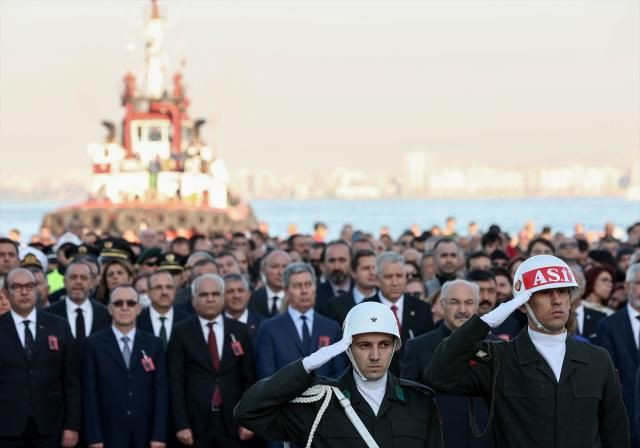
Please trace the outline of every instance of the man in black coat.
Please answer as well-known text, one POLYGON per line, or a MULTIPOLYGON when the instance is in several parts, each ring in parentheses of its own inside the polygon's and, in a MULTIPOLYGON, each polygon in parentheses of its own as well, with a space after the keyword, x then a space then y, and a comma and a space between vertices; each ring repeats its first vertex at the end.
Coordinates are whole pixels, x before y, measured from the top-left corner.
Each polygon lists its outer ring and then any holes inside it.
POLYGON ((281 311, 284 301, 285 293, 283 279, 283 273, 286 267, 291 263, 291 259, 287 253, 283 251, 276 250, 271 252, 264 256, 260 263, 260 275, 264 286, 255 290, 251 297, 249 304, 249 309, 254 313, 263 318, 267 318, 275 316, 281 311))
POLYGON ((348 313, 354 306, 375 295, 377 282, 375 267, 376 259, 376 255, 374 251, 369 249, 364 249, 356 252, 353 257, 351 263, 351 270, 354 280, 355 285, 353 289, 328 301, 320 311, 324 315, 338 322, 341 326, 348 313))
POLYGON ((225 290, 224 294, 225 306, 224 312, 225 317, 236 320, 246 325, 250 336, 255 347, 258 328, 263 319, 248 309, 248 305, 250 298, 250 294, 249 283, 244 275, 232 273, 224 276, 225 290))
POLYGON ((240 447, 240 441, 250 439, 254 435, 244 428, 238 427, 233 418, 233 409, 247 388, 254 382, 255 372, 251 339, 244 324, 224 317, 222 313, 224 305, 224 281, 215 274, 204 274, 192 282, 193 302, 196 315, 183 321, 175 327, 168 349, 169 380, 172 412, 179 443, 199 447, 240 447))
POLYGON ((389 370, 397 377, 400 373, 400 361, 404 355, 404 345, 409 340, 433 329, 433 319, 430 305, 418 299, 403 294, 406 284, 406 276, 404 270, 404 260, 402 256, 394 252, 384 252, 376 259, 376 270, 379 287, 379 292, 373 298, 365 300, 365 302, 373 301, 381 303, 390 308, 398 320, 403 346, 393 359, 389 370))
POLYGON ((0 317, 0 422, 0 446, 25 448, 40 447, 74 447, 77 443, 81 420, 81 396, 77 350, 68 325, 64 320, 35 309, 36 301, 36 285, 34 275, 24 268, 15 268, 8 273, 5 284, 12 310, 0 317))
MULTIPOLYGON (((437 347, 442 341, 471 317, 478 313, 479 293, 477 285, 464 280, 452 280, 444 283, 441 290, 440 300, 444 314, 442 323, 434 330, 408 341, 406 346, 404 358, 401 363, 401 378, 422 383, 425 370, 430 363, 437 347)), ((439 406, 443 425, 443 435, 445 446, 460 448, 489 448, 494 445, 490 433, 479 439, 474 437, 471 433, 467 414, 468 398, 443 394, 436 394, 436 400, 439 406)), ((486 425, 487 413, 486 404, 479 399, 474 399, 476 408, 482 415, 482 422, 478 422, 482 428, 486 425)), ((494 336, 495 341, 499 339, 494 336)))
POLYGON ((346 320, 343 339, 338 341, 284 367, 272 376, 263 379, 250 388, 236 407, 235 414, 240 424, 245 425, 267 440, 288 440, 300 446, 312 446, 320 448, 364 448, 373 444, 365 444, 364 437, 370 437, 379 447, 426 448, 442 448, 442 441, 438 413, 431 390, 425 386, 396 377, 388 371, 390 361, 400 344, 397 322, 390 310, 381 304, 364 302, 353 308, 346 320), (338 380, 320 377, 316 371, 336 356, 342 356, 345 351, 351 356, 352 364, 338 380), (357 431, 354 421, 360 421, 363 432, 357 431))
POLYGON ((569 318, 571 296, 578 288, 570 269, 562 260, 550 255, 532 256, 521 264, 514 277, 514 298, 481 317, 473 316, 440 344, 425 375, 425 382, 441 393, 483 397, 493 411, 493 433, 497 447, 546 447, 550 448, 619 447, 629 448, 630 444, 629 424, 622 399, 619 383, 609 354, 603 349, 567 336, 566 325, 569 318), (528 325, 516 338, 508 342, 485 342, 486 335, 519 308, 526 310, 529 318, 528 325))
POLYGON ((89 266, 81 261, 74 261, 66 268, 64 279, 66 294, 65 298, 48 307, 45 312, 59 316, 68 321, 74 338, 78 341, 79 350, 81 350, 84 340, 90 335, 109 327, 111 323, 111 318, 106 307, 100 303, 89 298, 91 287, 91 271, 89 266))
POLYGON ((176 292, 176 288, 174 279, 170 272, 161 270, 151 273, 148 279, 148 295, 151 302, 149 307, 143 310, 138 317, 136 323, 136 327, 141 330, 156 336, 160 339, 165 350, 171 337, 173 329, 177 323, 189 317, 189 313, 174 306, 176 292))

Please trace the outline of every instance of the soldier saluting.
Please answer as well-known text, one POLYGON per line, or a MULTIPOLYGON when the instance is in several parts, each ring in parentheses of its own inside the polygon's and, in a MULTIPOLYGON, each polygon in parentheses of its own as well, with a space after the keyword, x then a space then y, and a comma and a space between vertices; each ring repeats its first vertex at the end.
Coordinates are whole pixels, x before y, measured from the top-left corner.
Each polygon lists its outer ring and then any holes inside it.
POLYGON ((302 446, 349 448, 365 447, 442 448, 442 437, 437 408, 429 388, 410 381, 398 379, 388 371, 394 353, 399 349, 401 341, 396 318, 390 308, 375 302, 357 304, 345 318, 343 339, 285 367, 272 376, 261 380, 249 389, 237 405, 234 413, 238 422, 268 440, 288 440, 302 446), (344 351, 348 354, 352 364, 338 381, 316 376, 313 371, 344 351))
POLYGON ((548 255, 538 255, 530 258, 521 264, 514 277, 514 298, 482 317, 474 316, 440 344, 430 365, 425 372, 425 382, 440 392, 455 395, 481 396, 489 403, 496 447, 544 447, 548 448, 629 447, 629 426, 614 368, 607 352, 601 348, 577 341, 567 335, 566 326, 569 316, 571 295, 577 292, 578 286, 569 267, 561 259, 548 255), (528 326, 509 342, 483 342, 488 333, 518 308, 528 314, 528 326))

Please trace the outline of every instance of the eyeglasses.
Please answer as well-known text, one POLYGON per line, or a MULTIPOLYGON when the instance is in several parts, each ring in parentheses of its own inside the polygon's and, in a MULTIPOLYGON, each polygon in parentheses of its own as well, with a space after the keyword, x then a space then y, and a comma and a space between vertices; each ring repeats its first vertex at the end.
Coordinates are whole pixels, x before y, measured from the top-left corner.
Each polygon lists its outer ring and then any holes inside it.
POLYGON ((27 292, 31 292, 35 289, 36 285, 34 282, 30 282, 32 283, 21 284, 17 283, 12 283, 9 287, 9 289, 13 292, 19 292, 20 290, 24 290, 27 292))
POLYGON ((117 300, 110 303, 117 308, 121 308, 126 304, 128 308, 132 308, 136 306, 138 302, 134 300, 117 300))

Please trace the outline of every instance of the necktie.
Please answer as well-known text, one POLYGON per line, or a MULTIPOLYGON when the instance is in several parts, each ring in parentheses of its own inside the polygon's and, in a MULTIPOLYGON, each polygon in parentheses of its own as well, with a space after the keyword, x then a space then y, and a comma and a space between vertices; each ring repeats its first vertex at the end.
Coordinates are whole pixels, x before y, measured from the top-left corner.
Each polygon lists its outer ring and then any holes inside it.
POLYGON ((402 325, 399 318, 398 312, 398 308, 396 305, 392 305, 390 308, 396 318, 398 324, 398 328, 401 333, 402 330, 402 325))
POLYGON ((80 308, 76 308, 76 313, 75 332, 76 340, 84 340, 86 337, 85 322, 83 314, 83 310, 80 308))
MULTIPOLYGON (((208 346, 212 361, 212 364, 215 372, 218 373, 220 366, 220 359, 217 344, 217 340, 215 334, 213 330, 213 326, 216 322, 210 322, 206 325, 209 329, 208 338, 208 346)), ((216 383, 213 394, 211 400, 212 410, 219 410, 222 404, 222 397, 220 389, 219 383, 216 383)))
POLYGON ((340 296, 346 293, 346 291, 342 289, 338 289, 336 292, 336 296, 340 296))
POLYGON ((34 338, 32 333, 29 327, 30 320, 24 320, 23 322, 25 326, 25 336, 24 347, 27 358, 31 360, 34 348, 34 338))
POLYGON ((121 339, 122 343, 123 342, 124 346, 122 350, 122 353, 126 367, 127 367, 128 370, 130 366, 131 356, 131 350, 129 346, 130 337, 124 336, 121 339))
POLYGON ((270 312, 270 316, 274 316, 278 314, 278 306, 279 296, 273 296, 273 301, 270 312))
POLYGON ((159 333, 159 338, 161 339, 163 348, 166 352, 167 344, 167 334, 165 324, 165 322, 167 318, 164 316, 162 316, 158 319, 160 319, 161 325, 159 333))
POLYGON ((310 339, 311 341, 309 329, 307 322, 307 316, 303 315, 300 317, 302 321, 302 344, 306 355, 310 354, 310 339))

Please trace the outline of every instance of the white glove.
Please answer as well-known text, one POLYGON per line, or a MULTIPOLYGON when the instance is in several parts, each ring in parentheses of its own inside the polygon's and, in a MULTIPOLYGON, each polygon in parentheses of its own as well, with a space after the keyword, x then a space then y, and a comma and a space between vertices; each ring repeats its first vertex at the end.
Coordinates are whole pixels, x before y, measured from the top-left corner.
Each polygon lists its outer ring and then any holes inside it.
POLYGON ((303 366, 308 373, 320 367, 335 357, 345 352, 349 347, 351 345, 352 339, 351 335, 345 334, 341 340, 331 345, 323 347, 306 357, 302 359, 303 366))
POLYGON ((531 295, 529 292, 524 292, 519 294, 512 299, 499 305, 499 306, 490 312, 482 316, 480 318, 492 328, 496 328, 501 324, 517 309, 528 301, 531 295))

